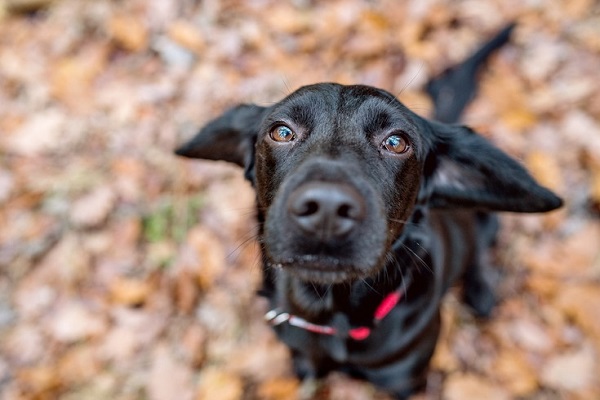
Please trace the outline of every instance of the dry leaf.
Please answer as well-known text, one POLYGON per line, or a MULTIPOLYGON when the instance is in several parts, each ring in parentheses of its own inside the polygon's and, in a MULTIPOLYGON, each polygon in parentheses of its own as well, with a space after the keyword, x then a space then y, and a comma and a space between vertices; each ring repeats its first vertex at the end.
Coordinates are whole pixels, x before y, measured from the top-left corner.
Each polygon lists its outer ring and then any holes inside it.
POLYGON ((103 44, 86 47, 81 54, 59 60, 51 69, 51 91, 55 98, 63 102, 75 110, 87 110, 91 107, 93 98, 90 94, 94 81, 105 68, 108 56, 108 47, 103 44))
POLYGON ((211 400, 215 399, 224 400, 242 400, 244 393, 243 382, 239 376, 216 368, 207 368, 201 371, 200 381, 196 395, 195 400, 211 400))
POLYGON ((445 383, 443 393, 443 399, 448 400, 485 399, 486 400, 510 400, 510 394, 502 388, 495 385, 484 377, 472 374, 460 373, 450 374, 445 383))
POLYGON ((72 301, 59 306, 55 313, 51 315, 52 319, 48 319, 48 332, 52 335, 55 340, 65 343, 72 343, 100 335, 106 332, 107 325, 105 320, 101 314, 92 312, 89 308, 78 302, 72 301))
POLYGON ((590 334, 594 339, 598 341, 598 347, 600 350, 600 288, 597 284, 574 284, 562 285, 555 302, 556 306, 561 310, 576 323, 590 334))
POLYGON ((150 293, 152 288, 149 282, 140 280, 121 277, 113 281, 110 287, 111 298, 115 303, 130 306, 140 305, 143 304, 150 293))
POLYGON ((564 389, 572 391, 582 391, 588 388, 593 384, 598 384, 598 366, 596 360, 597 355, 593 348, 588 345, 584 345, 581 349, 574 351, 554 356, 543 366, 541 374, 542 380, 548 386, 559 389, 564 389))
POLYGON ((104 337, 102 343, 99 345, 98 350, 99 355, 103 360, 112 361, 119 361, 123 362, 132 359, 135 353, 140 347, 142 345, 142 341, 136 331, 127 327, 117 326, 109 331, 104 337))
POLYGON ((532 151, 527 155, 526 164, 529 170, 538 182, 542 185, 556 192, 560 192, 563 186, 562 175, 561 170, 557 162, 556 158, 546 152, 538 151, 532 151))
POLYGON ((61 148, 65 144, 61 139, 67 122, 65 114, 56 109, 50 109, 33 114, 13 133, 6 139, 6 149, 11 152, 26 156, 35 156, 49 151, 53 151, 61 148))
POLYGON ((91 192, 77 200, 73 206, 70 213, 70 218, 73 223, 80 227, 94 227, 104 222, 112 210, 116 203, 116 197, 112 188, 108 185, 104 185, 96 188, 91 192))
POLYGON ((213 233, 206 229, 200 227, 196 227, 189 232, 187 242, 193 252, 195 261, 191 261, 194 265, 189 265, 185 268, 194 271, 196 276, 197 281, 201 288, 206 288, 211 287, 215 281, 225 269, 225 252, 223 245, 213 233))
POLYGON ((8 171, 0 169, 0 205, 4 202, 10 197, 13 192, 15 188, 15 180, 12 174, 8 171))
POLYGON ((513 351, 505 351, 496 359, 492 368, 493 374, 501 382, 503 387, 508 389, 517 396, 527 396, 533 393, 538 387, 537 375, 535 370, 531 364, 527 361, 521 352, 513 351))
POLYGON ((55 392, 61 385, 61 381, 58 375, 58 372, 55 366, 46 365, 20 369, 16 371, 16 378, 19 383, 24 386, 33 398, 51 398, 55 396, 55 392))
MULTIPOLYGON (((173 357, 172 353, 166 345, 161 344, 154 350, 152 360, 152 365, 146 381, 146 394, 150 400, 193 400, 192 372, 190 368, 177 362, 173 357)), ((215 399, 221 399, 222 397, 216 396, 215 399)))
POLYGON ((525 350, 544 353, 550 352, 555 347, 555 339, 549 334, 548 330, 543 327, 539 324, 533 321, 526 319, 517 319, 511 323, 508 329, 513 340, 525 350))
POLYGON ((293 400, 298 397, 299 381, 293 378, 276 378, 261 383, 257 390, 257 397, 261 400, 293 400))
POLYGON ((120 46, 127 50, 138 52, 146 49, 149 41, 149 33, 144 23, 137 17, 130 15, 114 15, 108 22, 108 32, 111 38, 120 46))
POLYGON ((194 324, 186 330, 181 341, 181 346, 183 350, 184 356, 194 368, 198 368, 203 362, 205 358, 205 347, 207 343, 207 336, 204 330, 201 326, 194 324))
POLYGON ((186 20, 176 20, 169 25, 167 29, 167 34, 173 41, 199 55, 206 47, 205 41, 196 27, 186 20))
POLYGON ((87 345, 74 348, 63 356, 58 362, 57 368, 61 383, 64 385, 79 385, 91 381, 101 370, 101 365, 97 357, 97 353, 96 348, 92 345, 87 345))

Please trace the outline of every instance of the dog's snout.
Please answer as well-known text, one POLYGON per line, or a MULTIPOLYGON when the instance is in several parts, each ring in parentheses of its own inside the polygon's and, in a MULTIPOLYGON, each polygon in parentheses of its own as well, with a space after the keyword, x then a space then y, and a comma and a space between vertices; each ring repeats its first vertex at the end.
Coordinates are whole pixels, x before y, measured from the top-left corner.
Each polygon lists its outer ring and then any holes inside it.
POLYGON ((340 238, 350 233, 365 216, 365 202, 362 196, 351 186, 344 184, 319 182, 305 184, 293 191, 288 198, 287 207, 290 217, 306 234, 314 235, 321 240, 330 240, 340 238))

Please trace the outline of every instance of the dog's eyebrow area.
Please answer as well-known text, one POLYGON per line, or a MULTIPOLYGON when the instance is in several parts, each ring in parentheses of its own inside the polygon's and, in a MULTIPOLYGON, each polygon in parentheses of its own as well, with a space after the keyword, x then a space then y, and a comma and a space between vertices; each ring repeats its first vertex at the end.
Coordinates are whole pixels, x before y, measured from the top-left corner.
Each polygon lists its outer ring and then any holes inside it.
POLYGON ((409 133, 417 131, 416 125, 409 113, 404 110, 402 104, 394 98, 389 99, 381 97, 381 95, 369 95, 361 104, 354 114, 358 116, 363 120, 360 122, 365 133, 369 136, 376 135, 394 129, 398 129, 409 133))

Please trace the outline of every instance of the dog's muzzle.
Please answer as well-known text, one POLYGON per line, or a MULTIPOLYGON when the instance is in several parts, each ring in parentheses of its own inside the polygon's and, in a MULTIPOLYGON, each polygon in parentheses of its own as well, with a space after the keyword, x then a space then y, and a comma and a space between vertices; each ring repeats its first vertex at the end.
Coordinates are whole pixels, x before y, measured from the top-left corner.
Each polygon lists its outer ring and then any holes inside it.
POLYGON ((366 206, 364 198, 352 186, 341 183, 310 182, 302 185, 292 192, 287 199, 286 208, 292 222, 304 233, 325 242, 344 238, 354 230, 366 216, 366 206))

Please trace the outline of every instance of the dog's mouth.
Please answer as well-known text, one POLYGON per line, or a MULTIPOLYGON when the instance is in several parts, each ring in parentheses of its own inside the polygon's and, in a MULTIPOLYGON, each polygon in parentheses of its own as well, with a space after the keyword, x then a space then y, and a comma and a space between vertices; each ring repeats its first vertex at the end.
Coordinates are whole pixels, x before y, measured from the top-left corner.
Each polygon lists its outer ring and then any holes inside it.
POLYGON ((338 258, 307 255, 302 256, 270 263, 271 267, 284 270, 304 281, 325 284, 332 284, 346 282, 366 276, 367 272, 364 268, 360 268, 354 265, 344 263, 338 258))

